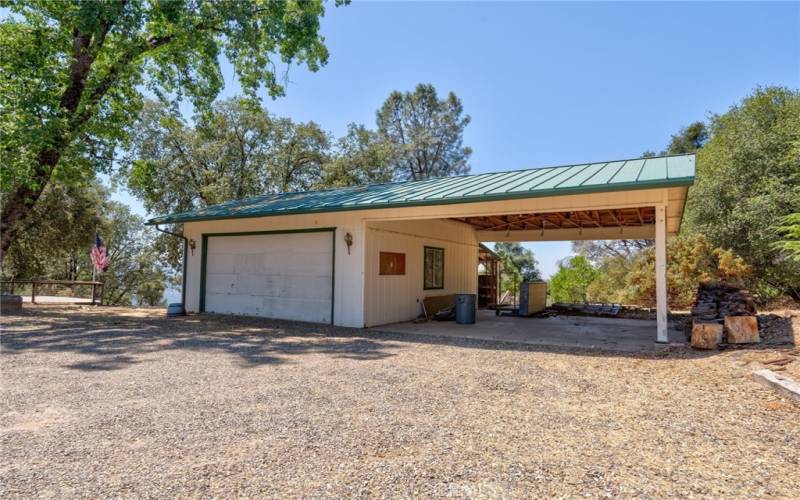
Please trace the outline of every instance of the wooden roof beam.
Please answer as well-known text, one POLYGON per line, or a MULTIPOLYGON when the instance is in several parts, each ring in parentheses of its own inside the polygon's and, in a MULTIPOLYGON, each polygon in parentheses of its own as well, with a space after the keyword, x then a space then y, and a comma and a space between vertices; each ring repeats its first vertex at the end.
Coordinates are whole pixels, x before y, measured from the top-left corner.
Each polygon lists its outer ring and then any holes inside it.
POLYGON ((578 212, 580 213, 584 213, 590 222, 594 224, 597 227, 602 227, 602 225, 598 222, 600 221, 595 220, 589 212, 578 212))
MULTIPOLYGON (((517 219, 512 221, 510 220, 501 224, 487 228, 485 230, 496 230, 522 222, 530 221, 539 218, 538 214, 530 217, 517 219)), ((508 218, 509 216, 505 216, 508 218)), ((522 217, 524 216, 519 216, 522 217)))
POLYGON ((563 222, 562 223, 562 228, 564 222, 568 222, 574 226, 578 228, 582 228, 582 225, 579 224, 575 222, 570 218, 569 217, 565 217, 562 212, 558 212, 557 214, 563 222))
POLYGON ((614 213, 613 210, 607 210, 608 213, 615 222, 619 227, 623 227, 623 225, 618 218, 614 213))

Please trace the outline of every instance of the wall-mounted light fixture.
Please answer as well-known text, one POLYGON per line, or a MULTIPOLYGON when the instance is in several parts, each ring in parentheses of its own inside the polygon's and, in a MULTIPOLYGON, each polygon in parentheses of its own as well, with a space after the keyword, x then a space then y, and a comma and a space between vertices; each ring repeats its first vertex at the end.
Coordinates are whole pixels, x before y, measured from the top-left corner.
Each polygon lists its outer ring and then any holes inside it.
POLYGON ((188 242, 189 247, 190 247, 191 253, 193 256, 196 247, 196 243, 195 240, 191 239, 189 239, 188 242))
POLYGON ((344 240, 347 246, 348 255, 350 255, 350 247, 352 246, 353 242, 353 238, 351 234, 352 233, 347 232, 344 237, 344 240))

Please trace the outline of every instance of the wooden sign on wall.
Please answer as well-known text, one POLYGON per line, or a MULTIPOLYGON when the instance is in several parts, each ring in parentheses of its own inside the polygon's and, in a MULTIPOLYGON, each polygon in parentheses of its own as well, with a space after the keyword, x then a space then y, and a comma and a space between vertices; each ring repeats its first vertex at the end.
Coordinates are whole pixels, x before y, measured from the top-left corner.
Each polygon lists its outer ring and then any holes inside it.
POLYGON ((379 268, 380 270, 379 275, 405 275, 405 253, 385 252, 380 252, 380 263, 379 268))

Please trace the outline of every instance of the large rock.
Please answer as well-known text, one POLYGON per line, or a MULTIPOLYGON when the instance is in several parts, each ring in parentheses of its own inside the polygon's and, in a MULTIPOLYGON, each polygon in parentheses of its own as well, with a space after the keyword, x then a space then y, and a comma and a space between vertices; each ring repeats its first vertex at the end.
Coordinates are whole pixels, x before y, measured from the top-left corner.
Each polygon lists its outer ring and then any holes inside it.
POLYGON ((695 322, 692 327, 691 340, 691 346, 696 349, 717 349, 722 341, 723 335, 723 325, 716 323, 701 323, 695 322))
POLYGON ((0 294, 0 313, 4 314, 19 314, 22 310, 22 297, 18 295, 0 294))
POLYGON ((760 339, 757 318, 754 316, 729 316, 724 318, 724 330, 728 343, 758 343, 760 339))

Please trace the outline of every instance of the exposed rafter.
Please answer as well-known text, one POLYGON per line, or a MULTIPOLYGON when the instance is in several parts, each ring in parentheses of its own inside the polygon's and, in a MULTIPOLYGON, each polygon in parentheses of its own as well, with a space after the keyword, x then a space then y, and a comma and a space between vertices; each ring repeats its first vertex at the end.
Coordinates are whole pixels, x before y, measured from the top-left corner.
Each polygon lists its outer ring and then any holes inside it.
POLYGON ((479 230, 488 231, 500 231, 568 229, 583 229, 589 227, 601 228, 606 227, 635 227, 655 224, 655 209, 651 206, 641 208, 613 209, 567 212, 555 212, 478 216, 473 216, 453 219, 469 224, 479 230))

